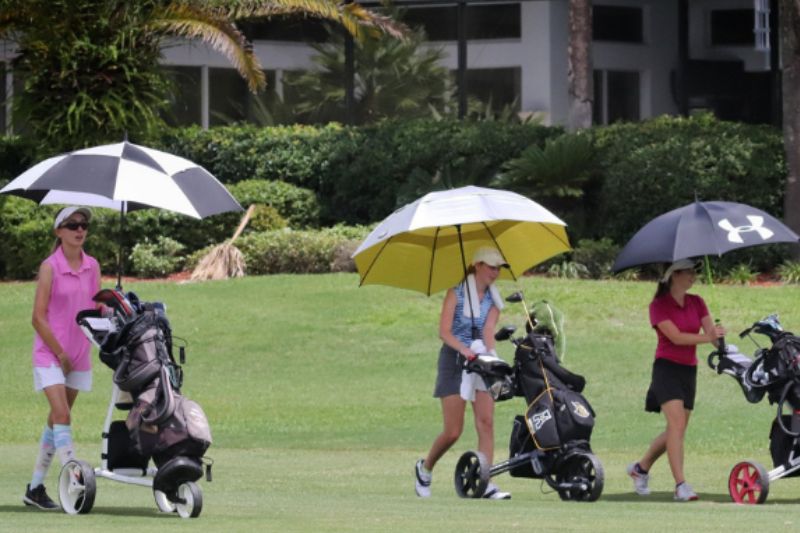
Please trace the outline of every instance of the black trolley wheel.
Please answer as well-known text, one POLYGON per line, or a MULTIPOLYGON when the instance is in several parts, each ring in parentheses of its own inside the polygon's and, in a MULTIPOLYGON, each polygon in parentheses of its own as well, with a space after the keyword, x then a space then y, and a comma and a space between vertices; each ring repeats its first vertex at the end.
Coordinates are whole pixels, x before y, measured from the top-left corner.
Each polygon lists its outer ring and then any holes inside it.
POLYGON ((62 467, 59 477, 59 498, 63 512, 70 514, 87 514, 93 509, 96 491, 96 481, 93 468, 86 461, 76 460, 70 460, 62 467))
POLYGON ((558 489, 559 496, 562 500, 590 502, 596 501, 601 495, 604 484, 604 470, 602 465, 595 455, 591 453, 581 452, 568 457, 560 466, 555 473, 556 483, 567 483, 572 484, 574 488, 564 489, 558 489))
POLYGON ((481 498, 485 492, 489 483, 490 475, 490 466, 484 455, 480 452, 466 451, 459 459, 456 466, 454 480, 456 493, 463 498, 481 498))

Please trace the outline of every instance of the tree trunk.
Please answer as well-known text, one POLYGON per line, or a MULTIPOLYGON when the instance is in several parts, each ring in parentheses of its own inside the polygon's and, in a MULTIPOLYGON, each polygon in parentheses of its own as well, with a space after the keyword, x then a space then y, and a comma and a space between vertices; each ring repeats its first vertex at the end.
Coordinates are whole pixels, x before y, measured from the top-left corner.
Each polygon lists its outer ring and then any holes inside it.
POLYGON ((570 131, 590 127, 592 123, 593 78, 591 54, 592 31, 591 0, 569 0, 569 21, 568 64, 569 104, 570 107, 567 126, 570 131))
MULTIPOLYGON (((800 233, 800 148, 798 144, 800 129, 800 50, 800 0, 780 0, 779 8, 782 60, 782 94, 783 134, 787 168, 787 177, 784 194, 784 219, 787 225, 797 233, 800 233)), ((793 255, 796 259, 800 256, 800 248, 796 246, 793 255)))

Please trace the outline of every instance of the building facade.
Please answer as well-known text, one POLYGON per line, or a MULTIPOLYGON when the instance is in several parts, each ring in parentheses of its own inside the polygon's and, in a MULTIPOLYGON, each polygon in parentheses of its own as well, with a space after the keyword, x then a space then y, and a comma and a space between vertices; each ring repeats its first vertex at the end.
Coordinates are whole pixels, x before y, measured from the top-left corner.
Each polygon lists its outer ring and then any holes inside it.
MULTIPOLYGON (((594 124, 605 124, 620 120, 634 121, 664 114, 686 113, 696 109, 710 109, 722 118, 752 122, 770 122, 776 113, 774 95, 778 84, 774 34, 769 34, 769 0, 593 0, 592 60, 594 73, 594 124)), ((567 0, 477 1, 466 2, 466 85, 468 94, 497 105, 511 105, 524 114, 538 113, 546 124, 565 124, 569 107, 567 65, 568 27, 568 4, 567 0)), ((173 72, 179 88, 172 115, 177 125, 199 124, 204 127, 252 118, 257 103, 225 58, 198 42, 173 42, 164 48, 162 64, 173 72)), ((282 78, 286 72, 313 68, 311 41, 320 40, 319 28, 307 25, 292 27, 265 24, 244 26, 266 71, 270 92, 286 98, 282 78)), ((407 22, 425 27, 430 45, 445 51, 444 66, 455 72, 458 67, 457 1, 398 0, 407 12, 407 22)), ((0 47, 1 98, 7 100, 17 85, 6 63, 13 55, 13 46, 0 47)), ((7 105, 0 115, 0 122, 13 129, 13 119, 7 105)))

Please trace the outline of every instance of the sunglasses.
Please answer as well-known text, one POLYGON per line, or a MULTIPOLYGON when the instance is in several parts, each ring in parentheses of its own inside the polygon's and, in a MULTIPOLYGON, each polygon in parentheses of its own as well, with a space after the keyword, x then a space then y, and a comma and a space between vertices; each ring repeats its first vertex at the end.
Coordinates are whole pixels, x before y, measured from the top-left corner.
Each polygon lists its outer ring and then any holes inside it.
POLYGON ((89 226, 89 222, 70 222, 63 224, 59 227, 68 229, 72 231, 76 231, 80 228, 84 230, 84 231, 88 230, 89 226))

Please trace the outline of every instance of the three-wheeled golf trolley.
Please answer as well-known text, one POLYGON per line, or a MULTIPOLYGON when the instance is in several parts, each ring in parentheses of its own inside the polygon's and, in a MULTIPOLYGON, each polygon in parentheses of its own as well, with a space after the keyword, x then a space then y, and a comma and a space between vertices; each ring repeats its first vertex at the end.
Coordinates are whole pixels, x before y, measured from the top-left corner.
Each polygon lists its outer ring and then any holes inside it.
MULTIPOLYGON (((458 460, 455 472, 455 489, 461 497, 480 498, 484 493, 491 477, 507 472, 516 477, 543 479, 563 500, 596 501, 601 494, 604 482, 603 466, 592 452, 589 441, 594 424, 594 410, 581 394, 585 385, 585 379, 561 366, 550 332, 537 325, 536 317, 525 308, 528 320, 526 337, 512 338, 515 328, 507 325, 495 335, 496 340, 510 340, 516 346, 513 368, 500 359, 479 357, 467 364, 468 370, 478 373, 484 380, 488 390, 498 402, 518 395, 525 399, 527 408, 525 414, 516 416, 511 434, 508 460, 490 466, 481 452, 466 451, 458 460)), ((522 302, 522 293, 515 293, 506 299, 511 302, 522 302)))
POLYGON ((728 483, 729 493, 734 503, 759 504, 766 501, 771 483, 785 477, 800 476, 800 338, 783 329, 777 316, 773 314, 759 320, 740 334, 740 339, 754 332, 767 336, 771 342, 771 347, 758 347, 752 359, 725 345, 724 341, 708 357, 708 365, 717 372, 730 375, 737 380, 747 400, 752 403, 758 403, 766 395, 771 403, 777 403, 777 414, 770 431, 770 451, 774 468, 769 471, 758 462, 748 460, 737 463, 730 472, 728 483), (790 413, 784 413, 784 407, 789 407, 790 413))
MULTIPOLYGON (((83 311, 78 315, 77 322, 86 335, 100 350, 100 359, 114 371, 112 393, 103 427, 101 466, 93 469, 87 461, 73 460, 64 465, 59 476, 58 492, 62 508, 67 514, 85 514, 92 510, 95 498, 97 477, 152 488, 156 505, 161 512, 175 513, 184 518, 199 517, 203 503, 201 487, 196 483, 202 476, 204 463, 207 480, 211 480, 211 461, 203 456, 212 440, 206 417, 199 405, 179 394, 183 376, 182 369, 172 355, 173 339, 163 303, 140 302, 135 294, 105 289, 93 297, 113 313, 101 313, 95 310, 83 311), (125 420, 112 420, 117 411, 128 411, 125 420)), ((185 362, 184 348, 180 346, 180 363, 185 362)))

